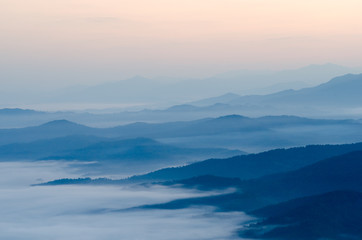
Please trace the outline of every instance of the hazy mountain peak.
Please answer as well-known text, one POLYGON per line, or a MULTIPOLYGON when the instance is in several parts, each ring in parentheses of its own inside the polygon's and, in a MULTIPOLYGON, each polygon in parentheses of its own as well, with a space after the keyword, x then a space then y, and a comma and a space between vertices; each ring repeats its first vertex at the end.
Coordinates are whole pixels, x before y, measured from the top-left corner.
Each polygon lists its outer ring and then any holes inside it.
POLYGON ((79 124, 74 122, 69 121, 65 119, 60 119, 62 120, 57 120, 51 121, 41 125, 42 126, 83 126, 79 124))
POLYGON ((249 118, 241 115, 236 114, 232 114, 232 115, 221 116, 221 117, 216 118, 216 120, 235 120, 241 119, 245 119, 249 118))
POLYGON ((226 97, 224 98, 229 97, 239 97, 240 95, 230 92, 229 92, 225 94, 220 96, 221 97, 226 97))
POLYGON ((190 104, 184 104, 180 105, 175 105, 167 109, 169 110, 182 111, 186 111, 184 110, 189 111, 196 110, 197 108, 197 107, 190 104))
POLYGON ((240 97, 240 95, 230 92, 227 93, 220 96, 214 97, 209 98, 196 101, 191 103, 193 105, 200 106, 204 106, 213 105, 219 103, 223 103, 231 101, 240 97))
POLYGON ((36 113, 40 113, 40 112, 33 110, 28 109, 14 108, 2 108, 4 109, 0 109, 0 114, 27 114, 36 113))
POLYGON ((332 79, 328 82, 325 84, 349 84, 357 82, 362 83, 362 73, 360 74, 348 74, 336 77, 332 79))

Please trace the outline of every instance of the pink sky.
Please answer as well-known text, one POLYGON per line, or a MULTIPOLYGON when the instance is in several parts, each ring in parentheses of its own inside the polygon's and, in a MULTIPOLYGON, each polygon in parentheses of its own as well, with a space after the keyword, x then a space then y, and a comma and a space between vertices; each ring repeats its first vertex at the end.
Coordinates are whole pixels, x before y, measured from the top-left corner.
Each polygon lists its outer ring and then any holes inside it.
POLYGON ((162 75, 200 77, 235 69, 281 69, 298 67, 314 63, 320 64, 328 62, 350 66, 362 66, 362 0, 308 0, 304 1, 282 0, 50 0, 0 0, 0 63, 3 68, 15 70, 21 69, 36 74, 45 68, 77 75, 78 80, 85 79, 92 71, 118 73, 120 78, 135 75, 157 76, 162 75))

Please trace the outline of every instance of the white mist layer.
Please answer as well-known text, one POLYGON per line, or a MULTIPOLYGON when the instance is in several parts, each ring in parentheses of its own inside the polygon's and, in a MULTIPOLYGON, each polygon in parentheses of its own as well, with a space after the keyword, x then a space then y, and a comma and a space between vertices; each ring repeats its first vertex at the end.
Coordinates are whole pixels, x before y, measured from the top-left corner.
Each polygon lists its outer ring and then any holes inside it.
POLYGON ((210 239, 235 239, 234 234, 241 222, 250 219, 242 213, 214 213, 211 208, 193 208, 181 210, 159 210, 111 211, 147 204, 166 202, 174 199, 198 196, 202 196, 205 194, 200 192, 172 189, 160 187, 156 188, 109 186, 86 186, 82 185, 50 186, 40 186, 34 187, 28 186, 36 181, 65 177, 75 177, 66 164, 53 162, 23 163, 7 163, 0 163, 0 239, 55 240, 96 240, 101 239, 114 240, 125 239, 129 240, 150 239, 160 240, 167 239, 184 240, 193 239, 197 240, 210 239))

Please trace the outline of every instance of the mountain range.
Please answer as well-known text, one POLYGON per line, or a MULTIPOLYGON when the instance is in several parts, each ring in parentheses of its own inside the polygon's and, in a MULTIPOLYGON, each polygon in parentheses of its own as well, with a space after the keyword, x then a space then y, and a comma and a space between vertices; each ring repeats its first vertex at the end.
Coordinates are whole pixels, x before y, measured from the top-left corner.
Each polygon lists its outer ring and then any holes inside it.
POLYGON ((279 149, 257 154, 253 154, 225 159, 212 159, 182 167, 165 169, 141 176, 120 180, 86 178, 82 179, 61 179, 42 184, 43 185, 84 184, 106 184, 147 183, 146 186, 161 185, 172 187, 210 191, 214 194, 209 196, 179 199, 164 203, 139 206, 134 209, 177 209, 204 206, 210 206, 215 207, 217 211, 243 211, 254 217, 250 221, 242 223, 238 232, 239 236, 250 239, 276 239, 285 240, 292 239, 305 240, 310 239, 314 240, 325 239, 337 240, 358 239, 362 236, 360 225, 362 212, 362 144, 358 143, 345 145, 324 145, 308 146, 303 148, 279 149), (214 190, 230 189, 228 191, 217 195, 214 190), (162 178, 167 182, 158 182, 162 178))
POLYGON ((236 187, 240 189, 245 193, 252 193, 253 196, 267 199, 272 202, 286 200, 296 197, 317 194, 322 190, 325 192, 342 189, 359 190, 360 186, 360 168, 362 152, 362 143, 355 144, 335 145, 318 145, 287 149, 278 149, 256 154, 252 154, 223 159, 211 159, 195 163, 181 167, 165 168, 148 174, 135 176, 121 181, 116 180, 116 184, 123 183, 155 183, 170 186, 174 185, 192 188, 208 189, 228 187, 236 187))
POLYGON ((209 77, 198 79, 193 78, 174 80, 171 78, 150 78, 138 76, 123 80, 102 83, 92 86, 70 86, 60 90, 43 92, 37 89, 36 93, 13 90, 2 95, 0 99, 3 104, 8 103, 12 104, 17 103, 55 104, 80 103, 102 103, 143 104, 147 103, 159 107, 165 107, 187 101, 210 97, 223 94, 227 92, 233 92, 244 95, 255 94, 267 94, 278 91, 289 89, 298 89, 302 87, 312 86, 323 83, 336 76, 351 73, 357 73, 362 71, 360 70, 332 64, 325 64, 321 65, 311 65, 297 69, 293 69, 282 71, 272 71, 258 70, 254 71, 246 70, 232 71, 219 74, 209 77))
POLYGON ((300 105, 305 106, 312 104, 317 106, 330 107, 330 106, 337 107, 360 107, 362 98, 360 92, 362 88, 362 74, 355 75, 353 74, 349 74, 343 76, 337 77, 327 82, 315 87, 300 89, 302 90, 288 90, 267 95, 261 96, 243 96, 238 98, 234 98, 226 102, 232 104, 256 104, 279 105, 289 105, 296 106, 300 105))
POLYGON ((38 125, 47 121, 64 119, 98 127, 107 127, 136 122, 161 123, 177 121, 190 121, 205 118, 236 114, 254 117, 259 117, 269 115, 292 115, 319 118, 333 118, 337 119, 346 118, 362 118, 361 104, 362 78, 362 74, 349 74, 337 77, 329 81, 314 87, 305 88, 297 90, 286 90, 265 95, 241 95, 230 92, 216 97, 213 97, 176 105, 169 104, 167 108, 159 109, 148 109, 128 111, 95 112, 90 111, 74 112, 45 112, 23 109, 0 109, 0 127, 5 128, 20 127, 24 127, 32 125, 38 125))
POLYGON ((182 191, 187 189, 186 193, 202 193, 201 197, 188 197, 161 203, 137 206, 130 209, 118 209, 99 205, 100 211, 92 209, 96 213, 152 209, 179 209, 205 206, 220 212, 246 213, 251 219, 241 224, 235 235, 248 239, 311 240, 331 239, 336 240, 361 239, 362 205, 362 119, 357 118, 362 115, 362 74, 349 74, 326 80, 337 72, 344 72, 348 69, 329 64, 322 66, 314 66, 292 71, 259 73, 247 71, 225 73, 207 79, 165 83, 141 77, 90 87, 79 87, 54 94, 51 104, 60 102, 85 103, 118 103, 127 101, 138 104, 143 101, 168 107, 160 110, 151 109, 119 112, 48 112, 25 109, 0 109, 0 125, 9 124, 0 130, 0 160, 5 164, 39 161, 31 164, 62 164, 63 168, 79 174, 75 179, 65 178, 33 185, 39 187, 61 185, 107 185, 126 186, 127 190, 143 188, 182 191), (188 103, 173 105, 183 99, 189 99, 188 103), (260 88, 253 82, 263 83, 266 88, 260 88), (244 93, 265 93, 265 95, 245 95, 244 93), (321 84, 317 86, 311 86, 311 82, 321 84), (284 90, 272 93, 271 89, 284 90), (320 78, 311 80, 311 76, 320 78), (354 116, 348 119, 344 116, 354 116))
POLYGON ((13 143, 0 146, 0 161, 24 161, 55 160, 66 161, 73 166, 79 164, 80 171, 89 174, 124 174, 129 175, 146 172, 164 167, 173 166, 177 166, 202 160, 206 158, 217 157, 221 158, 244 154, 242 151, 219 148, 187 148, 161 143, 152 139, 145 138, 123 139, 105 138, 86 135, 71 135, 62 137, 19 143, 13 143))
POLYGON ((230 156, 245 154, 244 152, 237 150, 231 150, 219 148, 184 148, 161 143, 152 139, 144 138, 134 138, 136 139, 114 140, 105 140, 94 143, 81 148, 73 149, 59 153, 55 152, 43 159, 79 160, 82 161, 111 161, 115 163, 121 161, 136 165, 145 165, 151 163, 162 165, 166 162, 167 164, 172 165, 178 164, 182 165, 188 162, 192 162, 198 160, 215 156, 217 157, 230 156))
POLYGON ((300 147, 287 149, 278 149, 256 154, 250 154, 242 156, 237 156, 225 159, 211 159, 176 168, 167 168, 152 172, 145 175, 135 176, 128 180, 132 181, 140 182, 145 181, 161 181, 178 180, 205 175, 212 175, 220 177, 237 178, 244 180, 255 178, 271 174, 293 170, 315 163, 327 158, 355 151, 362 151, 362 143, 355 144, 333 145, 312 145, 304 147, 300 147))
POLYGON ((206 190, 231 187, 239 189, 235 192, 213 196, 181 199, 159 204, 141 206, 141 208, 152 209, 177 209, 207 205, 216 207, 220 211, 245 211, 256 218, 245 224, 239 230, 239 236, 250 239, 291 239, 306 240, 331 239, 335 240, 360 239, 362 235, 360 225, 362 213, 362 151, 356 151, 322 160, 296 170, 263 176, 259 178, 244 181, 210 176, 202 176, 175 182, 177 187, 182 186, 188 188, 196 188, 206 190))
POLYGON ((224 104, 227 106, 238 106, 250 115, 262 114, 261 115, 269 114, 273 111, 278 114, 288 114, 310 116, 348 116, 361 116, 362 98, 360 93, 362 90, 362 74, 348 74, 342 76, 336 77, 327 82, 314 87, 304 88, 297 90, 290 89, 265 95, 247 95, 241 96, 237 94, 230 93, 216 97, 201 100, 189 103, 192 105, 201 106, 199 107, 217 104, 224 104), (253 107, 249 110, 246 106, 253 107))
POLYGON ((38 126, 22 128, 6 129, 0 129, 0 145, 16 143, 23 143, 62 137, 73 135, 106 138, 130 139, 137 138, 149 138, 154 139, 162 143, 180 146, 186 148, 220 148, 237 149, 248 152, 259 152, 265 150, 281 147, 289 147, 310 144, 330 144, 354 142, 362 141, 362 133, 361 122, 357 120, 335 120, 313 119, 303 118, 291 116, 274 116, 255 118, 250 118, 238 115, 230 115, 216 118, 209 118, 192 121, 184 121, 153 124, 141 122, 108 128, 96 128, 86 126, 65 120, 58 120, 49 122, 38 126), (310 137, 313 136, 312 141, 310 137))

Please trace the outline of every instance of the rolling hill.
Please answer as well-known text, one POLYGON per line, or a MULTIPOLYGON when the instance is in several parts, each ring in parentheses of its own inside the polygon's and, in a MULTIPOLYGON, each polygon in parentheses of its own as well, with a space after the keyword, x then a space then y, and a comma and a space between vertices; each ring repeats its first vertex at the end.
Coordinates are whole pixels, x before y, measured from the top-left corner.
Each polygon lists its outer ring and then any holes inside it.
POLYGON ((185 148, 161 143, 151 139, 146 138, 122 139, 105 138, 85 135, 72 135, 70 136, 48 139, 24 143, 14 143, 0 146, 0 161, 19 160, 53 160, 82 161, 86 162, 93 161, 108 165, 124 163, 131 165, 135 165, 140 164, 139 169, 144 165, 154 165, 153 169, 168 166, 181 165, 201 160, 215 156, 220 157, 227 157, 246 153, 238 150, 232 150, 220 148, 185 148))
POLYGON ((136 138, 134 139, 101 141, 75 150, 70 150, 62 155, 48 155, 45 159, 77 160, 84 161, 98 161, 105 162, 109 161, 114 162, 127 162, 130 164, 148 164, 153 163, 159 165, 163 165, 167 163, 171 165, 178 164, 183 164, 206 158, 213 156, 230 156, 244 154, 243 152, 236 150, 232 150, 217 148, 185 148, 164 144, 148 138, 136 138))
POLYGON ((335 191, 319 195, 295 199, 285 202, 263 208, 252 212, 253 215, 263 219, 254 224, 250 224, 247 228, 239 233, 242 237, 262 239, 282 239, 311 240, 326 239, 337 240, 362 239, 362 228, 359 226, 362 221, 362 193, 351 191, 335 191))
POLYGON ((335 145, 314 145, 303 147, 284 149, 278 149, 260 153, 234 157, 226 159, 212 159, 177 168, 169 168, 163 169, 144 175, 136 176, 131 178, 130 181, 151 181, 174 180, 179 180, 204 175, 213 175, 223 177, 236 177, 242 179, 246 179, 257 178, 265 175, 293 170, 315 163, 324 159, 354 151, 362 150, 362 143, 355 144, 335 145))
MULTIPOLYGON (((232 187, 238 186, 239 190, 234 193, 208 197, 181 199, 167 203, 145 206, 148 208, 155 208, 170 209, 185 208, 197 205, 209 205, 214 206, 223 211, 245 211, 252 212, 260 208, 297 198, 307 197, 335 191, 353 191, 362 192, 362 151, 358 151, 326 159, 299 169, 297 170, 265 176, 260 178, 244 181, 239 184, 235 181, 232 181, 232 187)), ((191 187, 199 186, 203 186, 203 179, 193 178, 191 187)), ((213 187, 209 185, 206 185, 208 190, 213 187)))
POLYGON ((251 118, 238 115, 229 115, 216 118, 208 118, 192 121, 183 121, 163 123, 135 123, 109 128, 95 128, 86 126, 65 120, 58 120, 49 122, 38 126, 32 127, 8 129, 0 129, 0 145, 4 145, 14 143, 22 143, 64 137, 72 135, 95 136, 95 137, 127 139, 138 138, 149 138, 154 139, 166 144, 176 145, 190 148, 194 147, 199 148, 223 148, 238 149, 250 152, 259 152, 265 150, 281 147, 289 147, 310 144, 330 144, 354 142, 362 141, 362 133, 361 122, 357 120, 334 120, 312 119, 289 116, 274 116, 255 118, 251 118))
POLYGON ((13 160, 17 159, 28 160, 34 160, 43 158, 47 157, 51 155, 59 154, 63 154, 66 152, 73 151, 80 148, 83 148, 92 144, 107 140, 104 138, 92 136, 76 135, 70 135, 70 136, 41 140, 31 142, 23 143, 14 143, 0 146, 0 159, 5 160, 13 160))

